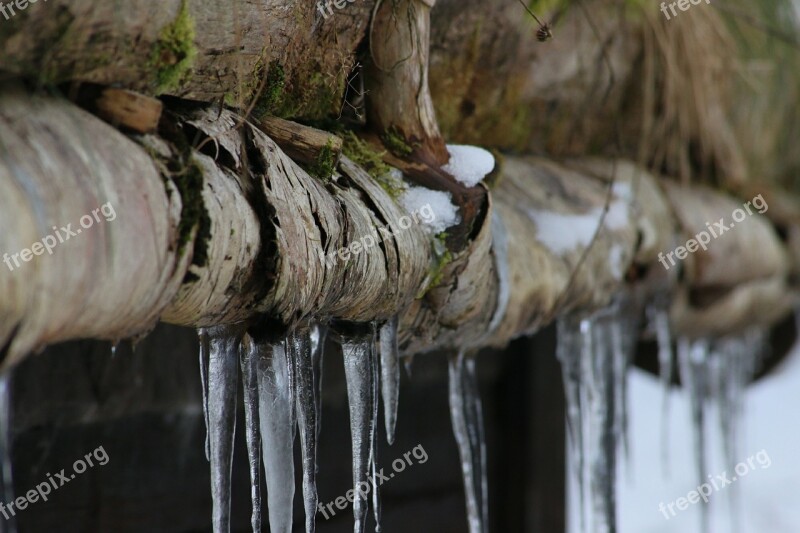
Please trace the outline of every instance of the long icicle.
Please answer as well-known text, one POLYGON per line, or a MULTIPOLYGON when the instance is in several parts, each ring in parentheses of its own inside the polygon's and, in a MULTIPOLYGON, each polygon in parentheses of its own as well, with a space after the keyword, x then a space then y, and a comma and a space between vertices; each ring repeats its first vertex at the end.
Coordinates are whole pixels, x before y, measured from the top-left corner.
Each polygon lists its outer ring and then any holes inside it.
POLYGON ((556 355, 561 365, 566 404, 566 420, 571 471, 578 483, 577 491, 579 496, 578 507, 580 519, 580 530, 585 532, 584 452, 584 407, 582 394, 583 386, 581 359, 581 347, 583 343, 581 339, 580 327, 581 321, 574 316, 567 316, 559 319, 557 323, 557 334, 556 355))
MULTIPOLYGON (((0 488, 4 501, 9 502, 14 501, 13 471, 12 464, 13 426, 13 397, 12 392, 13 370, 6 370, 0 376, 0 488)), ((16 519, 13 515, 6 522, 8 533, 17 533, 16 519)))
POLYGON ((295 330, 290 336, 291 357, 295 365, 295 396, 300 438, 303 472, 303 499, 304 503, 306 532, 311 533, 315 532, 315 518, 317 510, 318 498, 316 483, 317 463, 317 420, 318 416, 315 386, 314 372, 313 349, 310 330, 306 329, 295 330))
POLYGON ((593 412, 593 403, 592 391, 594 376, 594 367, 593 363, 594 351, 594 318, 584 318, 579 323, 579 351, 581 379, 580 392, 580 403, 583 411, 581 419, 583 424, 581 430, 583 446, 580 453, 582 454, 579 486, 581 490, 581 512, 588 531, 595 533, 594 513, 590 512, 593 508, 587 507, 595 502, 592 496, 592 455, 594 451, 593 433, 595 429, 593 424, 597 418, 593 412))
MULTIPOLYGON (((714 342, 709 357, 709 381, 713 392, 712 397, 717 406, 720 435, 723 445, 725 465, 734 465, 740 456, 740 431, 739 426, 743 416, 745 389, 754 376, 757 362, 765 341, 763 334, 756 330, 750 330, 737 337, 721 339, 714 342)), ((734 533, 741 531, 739 509, 740 492, 738 484, 734 484, 728 492, 729 505, 734 533)))
POLYGON ((248 455, 248 460, 251 483, 251 501, 252 505, 251 524, 254 533, 261 533, 261 495, 260 491, 261 479, 260 475, 261 463, 261 446, 259 426, 258 403, 258 362, 252 346, 253 341, 249 335, 245 335, 242 342, 241 357, 240 363, 242 376, 243 387, 246 440, 248 455))
POLYGON ((213 505, 212 514, 213 533, 230 533, 230 506, 234 435, 236 422, 236 405, 239 350, 240 338, 234 328, 227 326, 216 326, 209 329, 209 357, 208 390, 211 481, 213 505))
POLYGON ((208 375, 209 353, 209 345, 208 332, 207 328, 198 328, 199 358, 199 364, 201 380, 202 396, 204 419, 206 429, 205 446, 206 461, 210 461, 209 419, 208 414, 208 375))
MULTIPOLYGON (((705 447, 705 399, 707 395, 708 351, 708 342, 704 340, 691 341, 683 337, 678 340, 678 359, 681 379, 682 383, 689 394, 693 432, 695 467, 699 485, 705 482, 707 472, 705 447)), ((709 516, 707 506, 700 506, 701 531, 705 533, 709 531, 709 516)))
POLYGON ((275 533, 292 533, 292 516, 295 485, 293 443, 294 430, 291 414, 293 398, 289 376, 289 362, 283 342, 268 336, 255 338, 251 346, 253 356, 257 359, 259 400, 259 420, 262 442, 263 458, 267 495, 270 532, 275 533))
POLYGON ((659 376, 662 387, 662 406, 661 443, 662 465, 665 473, 669 472, 669 437, 670 395, 671 387, 674 376, 674 357, 668 307, 666 303, 656 303, 649 309, 654 327, 658 348, 659 376))
POLYGON ((381 509, 380 488, 377 482, 378 447, 379 443, 378 432, 379 398, 381 386, 380 376, 381 372, 379 347, 377 343, 378 335, 377 324, 373 322, 372 329, 373 340, 371 353, 372 361, 373 384, 371 430, 371 436, 372 445, 370 458, 371 470, 372 499, 376 533, 380 533, 381 529, 381 509))
POLYGON ((370 475, 373 450, 374 429, 372 425, 375 397, 373 360, 372 358, 374 335, 371 329, 367 332, 359 332, 342 336, 341 342, 348 396, 352 447, 352 465, 354 498, 353 507, 355 533, 364 533, 368 508, 367 491, 360 486, 369 486, 368 479, 370 475))
POLYGON ((454 434, 459 450, 465 494, 469 533, 484 533, 488 531, 486 498, 485 463, 485 445, 483 441, 483 423, 479 397, 477 393, 477 377, 475 373, 474 361, 468 363, 466 354, 462 351, 449 359, 449 396, 451 419, 454 434))
POLYGON ((583 356, 588 357, 589 377, 587 381, 588 387, 590 430, 589 448, 590 452, 590 490, 592 505, 592 531, 599 533, 613 533, 617 531, 616 516, 616 462, 617 452, 624 429, 624 398, 627 354, 628 348, 619 324, 622 318, 619 308, 615 304, 597 315, 593 320, 588 335, 590 345, 583 356))
POLYGON ((384 421, 387 441, 389 445, 393 445, 395 438, 395 432, 399 399, 399 390, 400 378, 398 340, 397 334, 399 317, 395 315, 381 327, 379 336, 380 356, 380 378, 384 415, 384 421))
POLYGON ((473 448, 478 451, 473 458, 476 464, 475 471, 478 476, 477 482, 480 498, 480 508, 484 533, 488 532, 488 472, 486 438, 481 400, 479 390, 476 364, 477 358, 472 355, 465 358, 464 389, 469 410, 467 416, 468 428, 472 428, 470 434, 473 440, 473 448))

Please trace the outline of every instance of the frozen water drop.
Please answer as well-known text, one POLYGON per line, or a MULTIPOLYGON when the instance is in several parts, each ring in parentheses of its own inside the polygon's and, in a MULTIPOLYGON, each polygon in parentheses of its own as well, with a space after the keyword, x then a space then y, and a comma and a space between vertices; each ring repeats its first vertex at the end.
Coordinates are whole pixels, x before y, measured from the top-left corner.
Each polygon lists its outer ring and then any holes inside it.
POLYGON ((397 412, 399 401, 399 390, 400 378, 397 333, 399 317, 395 316, 381 327, 379 336, 380 356, 380 379, 384 413, 384 421, 387 441, 390 445, 394 443, 397 412))
POLYGON ((238 367, 240 339, 234 328, 227 326, 216 326, 208 329, 209 339, 208 404, 211 480, 213 506, 212 513, 213 533, 228 533, 230 529, 230 507, 233 448, 236 420, 236 407, 238 367))
POLYGON ((246 436, 249 470, 251 482, 251 501, 252 505, 251 524, 254 533, 261 533, 261 509, 260 476, 261 462, 260 457, 261 449, 258 408, 258 383, 257 358, 252 348, 252 339, 249 335, 245 335, 242 344, 240 365, 242 376, 246 436))
POLYGON ((251 348, 257 360, 259 403, 259 420, 261 435, 270 529, 271 533, 291 533, 293 504, 295 485, 293 443, 294 437, 294 422, 292 418, 292 404, 294 397, 290 380, 289 363, 284 342, 267 333, 262 336, 254 336, 251 348))

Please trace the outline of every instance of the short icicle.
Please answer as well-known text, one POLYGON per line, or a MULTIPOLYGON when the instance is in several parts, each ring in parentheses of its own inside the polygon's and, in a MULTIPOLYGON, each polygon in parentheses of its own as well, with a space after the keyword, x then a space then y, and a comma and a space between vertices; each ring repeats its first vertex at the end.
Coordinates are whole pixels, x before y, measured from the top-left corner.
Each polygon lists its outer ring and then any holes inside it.
POLYGON ((289 336, 290 359, 294 361, 295 369, 295 396, 300 439, 303 473, 303 497, 306 522, 306 532, 311 533, 315 532, 315 518, 317 510, 318 498, 316 484, 317 462, 317 425, 318 411, 315 385, 313 347, 310 329, 299 328, 289 336))
POLYGON ((209 354, 209 341, 207 328, 198 328, 199 360, 199 366, 200 370, 204 419, 206 429, 205 448, 206 460, 210 461, 209 421, 208 412, 208 376, 209 354))
POLYGON ((238 371, 240 335, 233 326, 215 326, 208 329, 209 341, 208 404, 211 476, 212 497, 213 501, 212 520, 214 533, 228 533, 230 529, 230 506, 234 435, 236 422, 236 402, 238 383, 238 371))
POLYGON ((459 450, 466 501, 468 525, 470 533, 486 533, 488 529, 488 504, 487 499, 488 485, 486 477, 486 450, 481 407, 474 358, 461 351, 451 357, 449 363, 449 396, 451 419, 454 434, 459 450))
POLYGON ((399 398, 399 389, 400 379, 398 343, 397 335, 399 318, 395 315, 381 327, 379 336, 380 358, 380 380, 383 405, 385 430, 388 444, 393 445, 395 438, 395 431, 399 398))
POLYGON ((311 326, 310 336, 312 353, 312 360, 314 383, 314 389, 316 408, 316 433, 318 441, 321 429, 322 409, 322 387, 323 371, 324 351, 328 330, 327 325, 316 323, 311 326))
POLYGON ((374 449, 375 429, 374 424, 375 382, 375 372, 373 368, 374 334, 372 327, 364 329, 354 325, 343 325, 349 332, 342 332, 341 347, 343 356, 349 406, 352 449, 352 464, 354 497, 353 506, 355 533, 364 533, 368 511, 367 493, 374 449))
POLYGON ((293 447, 294 433, 292 410, 293 394, 289 377, 289 361, 283 341, 269 334, 255 336, 250 346, 257 361, 259 399, 259 422, 261 435, 270 529, 271 533, 291 533, 292 527, 295 484, 293 447))
POLYGON ((648 314, 654 330, 658 347, 657 349, 659 368, 659 376, 662 387, 662 413, 661 442, 662 464, 666 473, 669 468, 669 438, 670 394, 672 382, 674 378, 674 358, 668 304, 664 303, 658 303, 648 308, 648 314))
POLYGON ((261 446, 259 426, 258 403, 258 381, 257 358, 252 347, 252 339, 249 335, 245 335, 242 342, 240 367, 242 375, 246 438, 248 457, 249 470, 251 482, 251 501, 252 505, 251 524, 254 533, 261 533, 261 495, 260 491, 261 481, 260 473, 261 465, 261 446))

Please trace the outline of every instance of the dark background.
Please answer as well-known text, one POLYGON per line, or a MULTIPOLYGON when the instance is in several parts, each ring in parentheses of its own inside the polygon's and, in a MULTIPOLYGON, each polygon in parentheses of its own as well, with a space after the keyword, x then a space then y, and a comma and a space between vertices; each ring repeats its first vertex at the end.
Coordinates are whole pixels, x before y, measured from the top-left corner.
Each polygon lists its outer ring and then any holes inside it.
MULTIPOLYGON (((13 456, 15 495, 23 494, 63 467, 69 474, 74 461, 102 445, 111 460, 104 466, 94 466, 51 494, 48 502, 37 501, 17 514, 18 532, 210 532, 211 514, 209 467, 204 454, 205 429, 202 416, 196 333, 190 329, 161 325, 135 347, 122 342, 112 358, 108 342, 82 341, 53 346, 22 363, 13 373, 13 456)), ((564 432, 561 375, 554 355, 554 329, 549 328, 533 338, 516 341, 505 351, 480 354, 478 368, 488 442, 491 530, 502 532, 532 531, 561 532, 564 526, 564 432)), ((415 357, 411 379, 403 371, 396 443, 387 446, 381 420, 379 466, 391 473, 391 462, 421 444, 429 458, 423 465, 412 457, 413 464, 382 485, 383 532, 467 532, 465 508, 457 448, 452 433, 447 396, 447 359, 441 353, 415 357)), ((351 485, 349 422, 341 357, 330 349, 324 365, 322 430, 320 439, 318 488, 320 501, 326 504, 345 494, 351 485)), ((242 409, 239 405, 233 478, 233 531, 250 532, 250 501, 242 409)), ((326 520, 319 512, 316 526, 321 533, 352 532, 352 510, 347 508, 326 520)), ((299 461, 296 457, 295 532, 304 530, 299 461)), ((263 517, 265 531, 269 531, 265 503, 263 517)), ((366 530, 375 530, 371 518, 366 530)))

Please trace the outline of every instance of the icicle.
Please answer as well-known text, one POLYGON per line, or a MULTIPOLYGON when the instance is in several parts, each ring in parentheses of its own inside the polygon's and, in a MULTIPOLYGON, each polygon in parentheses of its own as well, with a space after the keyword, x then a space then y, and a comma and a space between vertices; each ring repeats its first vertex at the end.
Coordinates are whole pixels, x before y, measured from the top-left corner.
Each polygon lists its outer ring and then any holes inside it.
POLYGON ((250 356, 257 359, 259 402, 259 420, 267 495, 270 532, 275 533, 291 533, 293 505, 295 486, 293 444, 294 427, 291 416, 293 397, 289 375, 289 362, 283 342, 267 339, 255 338, 249 347, 254 353, 250 356))
POLYGON ((613 359, 613 388, 615 396, 614 406, 615 414, 615 437, 621 446, 628 468, 630 466, 629 411, 628 376, 635 359, 636 351, 641 323, 639 309, 628 294, 622 294, 617 300, 604 314, 606 318, 605 322, 610 328, 611 348, 613 359))
MULTIPOLYGON (((740 441, 739 424, 743 416, 743 404, 745 389, 754 376, 757 362, 765 342, 763 334, 757 331, 750 331, 738 337, 723 339, 713 343, 708 366, 712 397, 718 408, 720 436, 723 445, 725 464, 733 466, 740 458, 739 445, 740 441)), ((728 492, 732 517, 731 522, 738 532, 739 485, 734 484, 728 492)))
POLYGON ((293 451, 294 423, 292 416, 293 395, 289 360, 284 342, 255 342, 253 346, 258 356, 259 416, 266 484, 267 488, 270 531, 278 533, 289 533, 292 528, 292 514, 295 485, 294 480, 294 460, 293 451))
POLYGON ((205 451, 207 461, 210 461, 209 419, 208 412, 208 375, 209 353, 209 347, 208 332, 207 328, 198 328, 199 356, 199 366, 200 370, 204 419, 206 428, 205 451))
POLYGON ((451 357, 449 364, 449 396, 452 427, 459 450, 465 492, 468 522, 470 533, 486 533, 488 529, 488 515, 485 438, 480 400, 475 369, 475 362, 473 358, 467 358, 463 352, 459 352, 455 357, 451 357))
POLYGON ((311 328, 310 334, 315 397, 316 409, 316 432, 318 441, 321 429, 322 407, 322 383, 324 352, 325 342, 328 330, 327 326, 320 324, 314 324, 311 328))
POLYGON ((251 482, 251 501, 252 505, 251 524, 254 533, 261 533, 261 527, 260 460, 261 449, 258 412, 258 384, 257 357, 253 352, 251 336, 247 335, 243 338, 240 364, 241 368, 243 387, 246 440, 248 455, 249 470, 251 482))
POLYGON ((570 453, 570 470, 577 482, 578 508, 581 530, 599 533, 611 533, 616 531, 616 475, 617 453, 625 438, 627 422, 627 375, 634 353, 638 331, 638 322, 628 311, 627 300, 623 299, 588 317, 565 316, 558 320, 557 327, 557 357, 561 363, 567 407, 567 424, 570 453))
MULTIPOLYGON (((706 465, 705 444, 705 401, 708 391, 707 375, 708 371, 708 342, 704 340, 692 341, 683 337, 678 340, 678 358, 681 380, 689 394, 693 429, 694 448, 696 473, 698 477, 699 485, 705 482, 707 469, 706 465)), ((707 506, 701 506, 701 529, 704 533, 709 531, 709 519, 707 506)))
POLYGON ((581 531, 585 531, 585 521, 584 502, 585 498, 584 485, 584 431, 583 412, 581 354, 582 341, 580 331, 580 321, 572 317, 563 317, 557 321, 557 334, 556 355, 561 364, 566 404, 566 422, 569 441, 570 470, 575 476, 578 482, 579 503, 581 531))
POLYGON ((371 459, 374 447, 373 440, 375 438, 374 417, 375 372, 373 366, 374 335, 371 331, 367 333, 358 333, 351 336, 344 336, 341 342, 341 347, 343 355, 349 405, 352 449, 353 488, 355 492, 353 504, 354 521, 354 533, 363 533, 365 527, 368 506, 365 487, 369 485, 368 480, 371 470, 371 459))
POLYGON ((674 377, 673 375, 674 359, 672 347, 672 337, 670 327, 668 304, 666 302, 647 308, 655 332, 658 348, 659 375, 662 387, 662 412, 661 443, 662 462, 665 472, 669 467, 669 404, 671 385, 674 377))
POLYGON ((295 395, 301 447, 303 471, 303 497, 306 520, 306 532, 311 533, 315 532, 315 521, 318 499, 316 484, 317 464, 316 460, 317 438, 317 416, 318 416, 314 374, 313 349, 310 330, 294 331, 290 337, 290 359, 294 361, 295 367, 295 395))
POLYGON ((297 388, 296 379, 296 368, 292 349, 293 347, 292 342, 293 332, 284 338, 284 350, 283 354, 287 361, 287 374, 289 386, 290 398, 290 414, 292 437, 294 439, 297 427, 297 415, 296 392, 297 388))
POLYGON ((373 407, 371 423, 372 433, 372 447, 370 461, 371 465, 372 499, 376 533, 381 532, 381 512, 380 489, 376 481, 377 477, 378 449, 378 411, 379 397, 381 386, 380 375, 382 370, 381 365, 379 349, 375 342, 378 338, 377 324, 373 321, 372 326, 373 341, 371 354, 372 360, 373 400, 373 407))
POLYGON ((589 438, 584 441, 588 444, 589 470, 589 489, 591 501, 591 531, 603 533, 616 532, 615 480, 618 443, 622 435, 620 425, 622 407, 623 387, 625 372, 623 360, 626 356, 620 335, 615 335, 619 318, 612 311, 608 314, 603 314, 602 318, 582 321, 584 367, 589 369, 586 378, 588 415, 586 419, 589 438))
POLYGON ((228 533, 230 529, 230 497, 233 450, 236 416, 237 376, 238 356, 240 340, 232 328, 225 326, 217 326, 209 329, 208 403, 211 479, 213 506, 212 520, 214 533, 228 533))
MULTIPOLYGON (((14 500, 13 472, 12 467, 12 446, 13 442, 12 421, 13 408, 12 395, 12 370, 6 370, 0 376, 0 479, 3 501, 10 502, 14 500)), ((8 533, 17 533, 16 520, 13 515, 9 520, 5 521, 8 533)))
POLYGON ((385 429, 388 444, 393 445, 395 438, 395 431, 399 398, 399 387, 400 379, 398 346, 397 342, 398 316, 395 316, 380 328, 380 373, 381 391, 383 403, 385 429))
POLYGON ((412 377, 412 372, 414 359, 414 355, 403 356, 404 369, 408 378, 411 379, 412 377))
POLYGON ((111 344, 111 358, 113 358, 116 356, 118 345, 118 341, 117 343, 116 341, 111 344))
POLYGON ((488 473, 486 439, 485 430, 476 369, 476 357, 466 357, 465 364, 466 372, 464 376, 465 380, 464 389, 469 410, 467 419, 473 441, 473 447, 478 450, 476 467, 474 471, 479 475, 479 490, 481 507, 480 508, 484 531, 488 533, 488 473))

